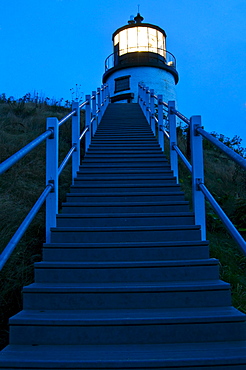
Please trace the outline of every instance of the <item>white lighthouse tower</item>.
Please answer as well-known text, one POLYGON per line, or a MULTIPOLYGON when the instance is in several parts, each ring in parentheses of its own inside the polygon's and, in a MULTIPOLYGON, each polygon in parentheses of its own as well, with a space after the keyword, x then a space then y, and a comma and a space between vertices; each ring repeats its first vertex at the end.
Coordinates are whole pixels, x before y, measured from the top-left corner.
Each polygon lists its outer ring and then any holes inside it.
POLYGON ((113 44, 113 53, 105 60, 105 72, 103 76, 103 83, 108 83, 111 102, 137 102, 138 90, 138 84, 142 83, 154 89, 156 94, 162 94, 164 101, 176 101, 175 86, 178 82, 178 73, 176 69, 176 60, 173 54, 166 50, 166 34, 164 30, 157 26, 143 22, 143 18, 139 12, 135 18, 132 16, 127 25, 120 28, 115 31, 112 36, 113 44))

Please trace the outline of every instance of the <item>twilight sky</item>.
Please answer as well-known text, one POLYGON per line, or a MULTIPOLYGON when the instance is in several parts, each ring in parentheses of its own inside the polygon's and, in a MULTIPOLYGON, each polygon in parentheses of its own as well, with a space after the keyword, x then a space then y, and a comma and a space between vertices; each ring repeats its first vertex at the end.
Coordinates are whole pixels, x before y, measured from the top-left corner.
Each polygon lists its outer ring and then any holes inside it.
POLYGON ((111 36, 116 29, 126 24, 131 15, 136 15, 138 3, 145 22, 157 25, 167 32, 167 49, 176 56, 180 80, 177 86, 178 108, 185 116, 201 115, 203 125, 208 132, 215 131, 230 137, 238 135, 244 139, 242 146, 246 146, 246 0, 135 0, 90 0, 0 0, 0 48, 1 52, 0 63, 0 93, 19 98, 29 92, 37 91, 45 96, 72 100, 71 89, 75 89, 76 84, 81 85, 80 91, 85 95, 96 89, 101 83, 101 78, 104 71, 104 59, 113 52, 111 36))

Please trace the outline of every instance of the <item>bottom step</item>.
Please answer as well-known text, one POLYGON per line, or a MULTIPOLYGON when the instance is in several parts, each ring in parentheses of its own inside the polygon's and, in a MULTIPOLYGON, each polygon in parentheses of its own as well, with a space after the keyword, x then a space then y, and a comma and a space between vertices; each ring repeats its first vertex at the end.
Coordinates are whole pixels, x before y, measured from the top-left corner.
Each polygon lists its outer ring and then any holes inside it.
POLYGON ((154 369, 163 370, 189 370, 246 370, 246 342, 211 342, 209 343, 189 343, 160 345, 160 344, 149 345, 89 346, 47 346, 43 345, 37 346, 11 345, 2 351, 0 358, 0 367, 2 370, 31 369, 37 369, 41 370, 48 369, 77 369, 90 370, 95 369, 114 370, 118 369, 125 370, 141 369, 146 370, 154 369))

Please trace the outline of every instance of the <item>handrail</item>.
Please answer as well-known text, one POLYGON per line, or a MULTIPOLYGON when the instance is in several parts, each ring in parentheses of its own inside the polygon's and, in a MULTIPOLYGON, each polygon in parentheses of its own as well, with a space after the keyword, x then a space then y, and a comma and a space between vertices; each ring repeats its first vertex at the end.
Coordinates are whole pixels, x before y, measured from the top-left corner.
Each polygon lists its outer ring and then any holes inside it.
POLYGON ((162 95, 155 95, 154 91, 139 83, 139 92, 138 101, 149 123, 152 128, 152 117, 158 128, 158 136, 159 144, 164 152, 164 134, 168 137, 170 145, 170 154, 171 168, 178 180, 178 155, 192 175, 192 181, 193 203, 196 224, 201 225, 202 240, 206 239, 205 204, 205 196, 240 248, 242 252, 246 255, 246 242, 239 232, 226 215, 204 184, 203 156, 202 141, 202 136, 208 140, 227 155, 234 161, 244 169, 246 169, 246 160, 224 144, 207 132, 201 126, 201 116, 194 116, 189 119, 175 109, 175 102, 169 102, 167 103, 163 101, 162 95), (177 144, 176 121, 176 117, 178 117, 188 124, 190 130, 191 146, 192 166, 180 149, 177 144), (168 107, 169 136, 163 126, 163 107, 168 107), (154 105, 151 105, 152 98, 158 101, 157 107, 158 111, 158 119, 157 119, 154 105))
MULTIPOLYGON (((168 107, 168 104, 166 102, 162 101, 162 104, 166 107, 168 107)), ((153 95, 156 100, 158 100, 158 96, 154 94, 155 95, 153 95)), ((144 90, 144 87, 143 88, 144 90)))
POLYGON ((58 169, 58 177, 59 177, 69 160, 73 153, 76 149, 77 145, 73 145, 65 157, 58 169))
POLYGON ((47 130, 6 160, 0 164, 0 175, 6 171, 45 140, 47 148, 46 151, 47 155, 46 162, 46 186, 43 192, 13 236, 3 251, 0 256, 0 271, 12 253, 18 243, 42 205, 46 200, 46 242, 50 242, 50 228, 56 226, 56 216, 58 209, 58 179, 70 158, 72 158, 72 173, 74 179, 80 164, 80 143, 83 137, 85 137, 85 149, 86 151, 109 102, 109 96, 108 85, 102 85, 98 93, 93 92, 92 96, 88 95, 83 103, 73 102, 72 111, 58 122, 55 117, 47 118, 47 130), (72 146, 63 160, 58 168, 58 143, 59 127, 70 119, 72 117, 72 146), (80 111, 83 107, 86 111, 86 126, 82 133, 80 133, 80 111), (96 94, 98 99, 96 103, 96 94))
POLYGON ((20 240, 32 221, 45 201, 47 197, 52 190, 53 188, 53 184, 49 183, 36 202, 30 211, 13 236, 3 251, 0 256, 0 272, 14 250, 17 244, 20 240))
POLYGON ((89 127, 86 127, 79 138, 79 140, 80 142, 82 138, 83 138, 87 131, 89 131, 89 127))
POLYGON ((221 142, 216 138, 207 132, 203 129, 199 127, 195 130, 199 133, 205 138, 210 141, 210 142, 216 146, 233 160, 243 168, 246 169, 246 161, 245 159, 230 148, 221 142))
POLYGON ((167 138, 170 139, 170 135, 169 134, 163 127, 162 125, 160 128, 160 132, 161 130, 167 138))
POLYGON ((168 108, 168 104, 164 102, 162 102, 163 105, 168 108))
POLYGON ((0 174, 2 174, 8 170, 11 167, 35 148, 39 145, 45 140, 53 134, 53 129, 49 129, 46 131, 21 149, 0 164, 0 174))
POLYGON ((235 227, 228 217, 216 201, 205 185, 202 183, 198 183, 199 187, 211 205, 214 210, 220 218, 221 220, 224 224, 228 231, 231 235, 236 241, 244 255, 246 255, 246 243, 245 241, 235 227))
POLYGON ((190 125, 190 120, 181 113, 175 109, 171 109, 171 113, 175 114, 176 116, 183 120, 186 124, 190 125))
MULTIPOLYGON (((163 126, 159 126, 159 130, 163 132, 165 136, 169 139, 169 135, 167 131, 163 129, 163 126)), ((158 124, 158 120, 156 116, 154 114, 153 117, 156 123, 158 124)))
POLYGON ((81 109, 88 103, 87 99, 86 101, 82 103, 79 105, 79 109, 81 109))
POLYGON ((61 120, 58 122, 59 127, 60 126, 64 123, 70 118, 74 115, 76 114, 76 110, 74 110, 71 112, 61 120))
POLYGON ((177 153, 180 157, 185 165, 191 174, 192 172, 192 166, 183 153, 178 146, 174 144, 173 147, 173 148, 177 153))

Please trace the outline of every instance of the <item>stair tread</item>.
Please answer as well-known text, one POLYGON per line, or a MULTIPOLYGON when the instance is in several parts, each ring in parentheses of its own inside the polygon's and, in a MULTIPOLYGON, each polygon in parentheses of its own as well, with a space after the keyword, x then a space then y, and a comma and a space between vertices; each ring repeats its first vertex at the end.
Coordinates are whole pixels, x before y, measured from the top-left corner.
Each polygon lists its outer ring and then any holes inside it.
POLYGON ((142 213, 114 213, 112 216, 112 213, 103 213, 97 214, 99 213, 91 214, 82 213, 80 214, 65 214, 65 213, 57 215, 57 218, 67 218, 65 217, 74 218, 81 218, 79 217, 88 218, 108 218, 106 217, 113 218, 124 218, 128 217, 130 218, 134 218, 138 217, 139 218, 160 217, 184 217, 182 216, 189 217, 194 217, 194 213, 192 212, 181 212, 175 213, 167 212, 159 213, 161 212, 153 213, 144 213, 140 212, 142 213))
POLYGON ((103 231, 107 232, 114 231, 140 231, 144 232, 151 231, 183 230, 200 230, 200 226, 198 225, 170 225, 164 226, 160 225, 162 226, 128 226, 98 227, 64 227, 66 226, 60 227, 55 227, 51 228, 51 232, 68 231, 66 232, 79 231, 83 232, 90 231, 103 231))
MULTIPOLYGON (((123 207, 130 206, 147 205, 151 206, 156 205, 162 206, 160 205, 187 205, 190 203, 187 201, 151 201, 153 202, 148 201, 148 202, 141 201, 137 202, 136 201, 132 202, 123 202, 125 203, 117 202, 103 202, 96 204, 94 203, 96 202, 88 202, 86 203, 86 207, 90 206, 101 206, 99 207, 106 206, 125 206, 123 207)), ((61 204, 64 206, 68 206, 85 205, 84 202, 66 202, 61 204)))
POLYGON ((147 154, 143 152, 144 153, 140 153, 126 154, 128 153, 122 154, 112 153, 110 156, 105 154, 105 153, 94 155, 97 153, 89 153, 87 152, 84 157, 84 159, 94 159, 98 157, 99 158, 108 158, 112 159, 116 158, 125 159, 129 159, 133 160, 141 158, 141 159, 152 158, 157 158, 166 159, 162 152, 156 153, 149 153, 147 154))
POLYGON ((15 367, 21 363, 23 368, 30 368, 41 369, 45 368, 56 369, 84 368, 99 369, 115 369, 119 368, 132 370, 133 368, 146 369, 170 366, 170 369, 176 366, 209 366, 220 365, 241 364, 246 366, 246 341, 220 342, 211 342, 207 343, 186 343, 164 344, 156 344, 126 345, 56 345, 11 345, 2 351, 1 356, 2 364, 7 363, 9 367, 15 367))
POLYGON ((137 247, 141 248, 148 247, 162 247, 169 246, 173 247, 177 246, 181 247, 186 246, 208 246, 210 242, 206 241, 197 240, 195 241, 171 241, 155 242, 157 241, 149 242, 131 242, 111 243, 77 243, 73 243, 75 242, 67 243, 58 242, 50 243, 45 243, 44 246, 49 247, 58 246, 71 248, 92 247, 98 248, 102 247, 111 247, 109 248, 120 247, 124 248, 127 247, 137 247))
MULTIPOLYGON (((151 184, 145 184, 143 183, 142 185, 136 184, 129 185, 127 184, 108 184, 108 185, 101 183, 103 184, 97 185, 98 184, 93 185, 93 187, 102 188, 110 188, 110 187, 114 189, 115 188, 138 188, 136 189, 143 188, 152 188, 150 189, 156 188, 160 189, 159 188, 164 189, 167 187, 172 187, 180 189, 180 185, 178 184, 172 183, 174 184, 155 184, 154 186, 151 184)), ((71 188, 91 188, 91 186, 89 187, 85 184, 74 184, 76 185, 72 185, 71 188)), ((77 180, 78 179, 75 179, 75 183, 77 180)))
POLYGON ((120 177, 119 174, 115 174, 115 176, 100 176, 99 178, 97 173, 94 177, 92 176, 87 175, 87 174, 83 176, 77 176, 77 179, 81 179, 94 180, 98 178, 101 180, 111 180, 109 181, 115 180, 119 180, 117 179, 123 180, 121 179, 128 180, 142 180, 146 181, 146 179, 154 180, 165 179, 174 179, 175 177, 171 175, 165 175, 160 173, 160 174, 155 175, 153 174, 148 174, 147 179, 146 176, 145 176, 138 174, 135 175, 137 176, 133 176, 130 174, 131 176, 126 176, 128 177, 123 176, 123 173, 120 177))
POLYGON ((245 315, 231 306, 226 307, 209 307, 205 308, 201 307, 191 308, 153 309, 144 309, 92 310, 25 310, 21 311, 10 319, 10 325, 46 325, 59 325, 63 326, 70 325, 92 325, 93 323, 97 325, 114 325, 141 324, 139 323, 148 324, 156 324, 160 323, 165 324, 209 322, 241 321, 245 321, 245 315))
POLYGON ((200 266, 208 265, 206 266, 218 265, 219 261, 217 259, 209 258, 210 259, 192 260, 156 261, 131 261, 113 262, 115 261, 109 262, 82 262, 78 261, 72 262, 45 262, 43 261, 34 263, 36 268, 72 268, 76 269, 97 268, 134 268, 147 267, 145 268, 152 267, 181 267, 200 266))
POLYGON ((192 291, 215 290, 227 290, 230 288, 230 284, 225 282, 221 280, 203 280, 201 281, 180 281, 158 282, 132 282, 119 282, 115 283, 111 282, 93 283, 34 283, 27 286, 23 288, 23 292, 61 292, 63 293, 82 292, 135 292, 143 291, 141 292, 168 291, 183 291, 187 290, 192 291))
POLYGON ((111 196, 117 196, 121 197, 126 196, 124 197, 131 196, 144 196, 148 195, 152 196, 173 196, 171 195, 178 196, 184 196, 184 192, 180 191, 172 192, 166 192, 162 191, 164 192, 122 192, 106 193, 102 192, 98 193, 93 192, 89 193, 74 193, 76 192, 71 193, 67 193, 67 196, 72 197, 82 196, 85 197, 92 197, 111 196))

